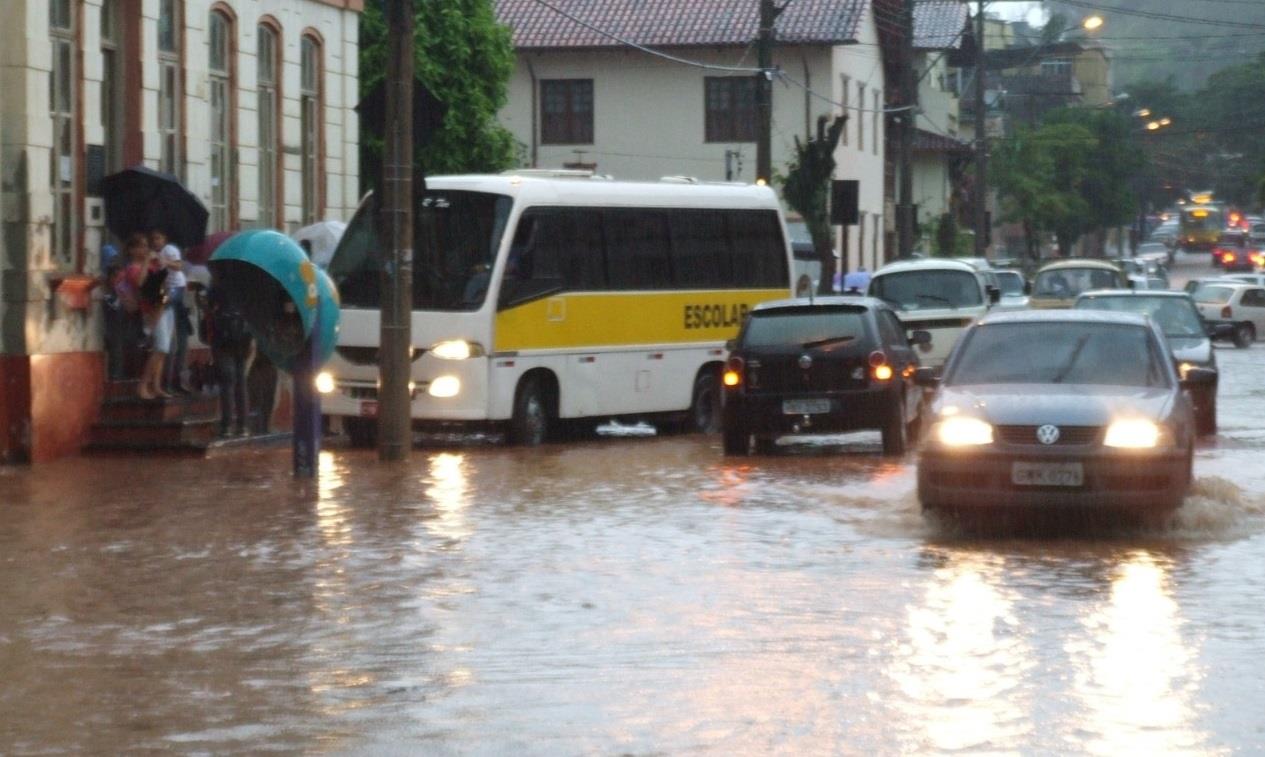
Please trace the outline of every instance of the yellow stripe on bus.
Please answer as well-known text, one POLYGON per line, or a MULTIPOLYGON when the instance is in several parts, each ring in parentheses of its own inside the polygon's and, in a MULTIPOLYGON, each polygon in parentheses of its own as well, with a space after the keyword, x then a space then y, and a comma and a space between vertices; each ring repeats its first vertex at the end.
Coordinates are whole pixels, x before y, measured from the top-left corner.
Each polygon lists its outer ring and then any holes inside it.
POLYGON ((660 293, 588 293, 566 294, 545 298, 499 312, 496 316, 494 346, 495 352, 629 345, 687 343, 725 340, 735 336, 747 312, 758 303, 790 296, 788 289, 764 290, 668 292, 660 293))

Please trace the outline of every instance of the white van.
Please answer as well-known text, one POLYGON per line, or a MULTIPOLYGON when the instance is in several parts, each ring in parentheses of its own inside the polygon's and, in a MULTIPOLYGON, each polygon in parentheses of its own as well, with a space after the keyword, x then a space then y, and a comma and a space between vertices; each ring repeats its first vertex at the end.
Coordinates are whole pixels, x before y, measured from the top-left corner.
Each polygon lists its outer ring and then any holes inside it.
POLYGON ((953 259, 942 258, 892 262, 873 274, 868 295, 888 301, 896 310, 899 317, 908 330, 927 330, 932 336, 932 342, 919 348, 924 352, 920 357, 922 365, 940 369, 962 331, 988 312, 1000 300, 1000 291, 989 284, 976 266, 953 259))

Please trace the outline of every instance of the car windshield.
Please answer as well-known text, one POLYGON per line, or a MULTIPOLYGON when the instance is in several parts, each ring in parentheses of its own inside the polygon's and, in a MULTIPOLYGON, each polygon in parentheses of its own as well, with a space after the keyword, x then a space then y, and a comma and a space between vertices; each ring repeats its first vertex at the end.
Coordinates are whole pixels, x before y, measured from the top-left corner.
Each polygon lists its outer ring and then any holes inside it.
POLYGON ((851 341, 866 335, 863 310, 855 308, 837 308, 812 307, 806 308, 780 309, 753 313, 745 327, 741 343, 746 348, 776 347, 783 346, 799 348, 851 341))
POLYGON ((996 273, 998 285, 1003 294, 1008 295, 1022 295, 1024 292, 1024 280, 1022 275, 1017 272, 1009 271, 1000 271, 996 273))
POLYGON ((882 274, 874 277, 871 283, 869 295, 888 301, 904 311, 969 307, 976 307, 984 303, 977 275, 964 271, 940 270, 918 270, 882 274))
POLYGON ((1093 267, 1084 268, 1062 268, 1044 271, 1037 275, 1034 287, 1034 294, 1047 297, 1064 298, 1074 297, 1084 292, 1100 289, 1118 288, 1123 286, 1122 275, 1115 271, 1093 267))
POLYGON ((947 385, 1015 384, 1065 384, 1143 387, 1168 386, 1168 379, 1155 352, 1149 329, 1127 324, 1063 322, 993 323, 979 327, 969 333, 945 381, 947 385))
POLYGON ((1137 313, 1150 317, 1169 338, 1205 337, 1204 327, 1192 302, 1183 297, 1166 296, 1162 297, 1154 296, 1122 295, 1120 296, 1098 296, 1082 298, 1076 304, 1076 309, 1087 309, 1137 313))
MULTIPOLYGON (((415 221, 413 273, 413 308, 417 310, 477 310, 484 300, 489 277, 507 222, 513 199, 507 196, 480 192, 435 190, 418 197, 415 221)), ((383 248, 378 236, 378 203, 372 194, 357 212, 338 246, 330 263, 329 272, 339 287, 342 304, 347 307, 376 308, 380 307, 380 289, 383 248)))
POLYGON ((1206 285, 1201 285, 1195 291, 1192 298, 1197 302, 1211 304, 1224 304, 1229 302, 1233 295, 1235 290, 1231 287, 1206 285))

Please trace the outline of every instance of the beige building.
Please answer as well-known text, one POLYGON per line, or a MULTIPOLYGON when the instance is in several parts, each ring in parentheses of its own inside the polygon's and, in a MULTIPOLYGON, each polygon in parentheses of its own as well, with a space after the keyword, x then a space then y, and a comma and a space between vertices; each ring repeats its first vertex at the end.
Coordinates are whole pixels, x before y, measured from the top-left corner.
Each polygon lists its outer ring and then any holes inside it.
MULTIPOLYGON (((621 179, 650 180, 682 174, 704 180, 754 181, 756 163, 754 80, 758 3, 741 0, 647 0, 634 7, 611 0, 558 0, 553 4, 561 13, 531 0, 498 0, 498 14, 513 30, 518 60, 501 120, 524 146, 527 164, 536 167, 585 167, 621 179), (636 49, 630 42, 677 59, 636 49)), ((861 223, 849 228, 844 266, 876 268, 883 261, 885 229, 884 158, 886 87, 878 37, 870 2, 791 2, 776 24, 778 36, 774 64, 785 74, 774 81, 772 163, 775 174, 786 172, 796 139, 815 132, 818 115, 849 114, 837 156, 836 178, 859 180, 861 223)))
POLYGON ((210 209, 210 231, 257 227, 292 229, 316 219, 348 217, 358 200, 357 82, 358 12, 364 0, 4 0, 5 23, 0 29, 0 307, 0 460, 48 459, 77 450, 100 405, 104 380, 100 307, 73 295, 99 274, 99 252, 107 239, 97 183, 103 175, 138 163, 179 175, 210 209))

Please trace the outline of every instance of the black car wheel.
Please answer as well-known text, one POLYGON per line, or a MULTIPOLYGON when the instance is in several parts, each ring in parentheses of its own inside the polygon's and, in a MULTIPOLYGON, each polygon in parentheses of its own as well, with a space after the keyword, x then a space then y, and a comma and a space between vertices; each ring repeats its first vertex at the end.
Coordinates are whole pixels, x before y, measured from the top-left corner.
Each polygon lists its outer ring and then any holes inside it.
POLYGON ((372 418, 344 418, 343 427, 351 446, 355 448, 371 448, 376 446, 377 434, 377 420, 372 418))
POLYGON ((882 435, 883 454, 889 456, 899 456, 905 454, 908 446, 908 427, 906 419, 905 405, 903 396, 897 394, 893 402, 881 431, 882 435))
POLYGON ((1195 426, 1197 435, 1206 436, 1215 434, 1217 430, 1217 411, 1215 389, 1204 394, 1202 403, 1196 408, 1195 417, 1195 426))
POLYGON ((1241 349, 1249 347, 1256 340, 1256 334, 1253 325, 1249 323, 1242 323, 1235 328, 1234 335, 1234 343, 1236 347, 1241 349))
POLYGON ((722 431, 722 436, 723 450, 725 455, 749 455, 749 449, 750 435, 744 427, 726 425, 722 431))
POLYGON ((526 446, 537 446, 545 442, 549 429, 549 415, 544 395, 538 380, 530 377, 520 385, 516 395, 509 433, 511 443, 526 446))

